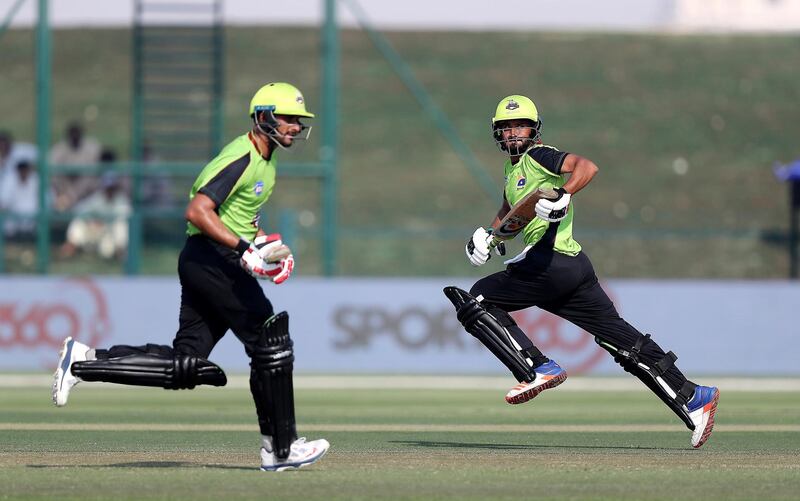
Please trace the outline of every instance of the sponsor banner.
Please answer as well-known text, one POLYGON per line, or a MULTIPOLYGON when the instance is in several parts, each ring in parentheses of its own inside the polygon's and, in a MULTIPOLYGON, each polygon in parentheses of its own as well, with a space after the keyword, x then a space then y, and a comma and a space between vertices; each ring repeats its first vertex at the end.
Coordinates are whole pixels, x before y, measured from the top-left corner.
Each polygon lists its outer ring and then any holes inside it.
MULTIPOLYGON (((311 373, 412 373, 505 374, 505 368, 471 336, 464 332, 441 288, 453 284, 468 289, 472 281, 445 279, 314 279, 294 278, 279 287, 265 282, 264 289, 277 311, 286 310, 290 315, 290 329, 295 343, 297 372, 311 373)), ((800 375, 794 354, 800 351, 800 339, 796 305, 800 304, 800 285, 788 282, 655 281, 618 281, 604 284, 623 317, 642 332, 648 332, 666 350, 672 350, 679 356, 678 366, 690 376, 706 374, 800 375)), ((180 289, 176 278, 110 278, 8 277, 0 279, 0 371, 53 369, 62 339, 70 335, 97 348, 116 344, 170 344, 177 329, 180 289)), ((559 362, 574 374, 621 374, 621 369, 594 342, 592 337, 572 324, 535 308, 513 313, 517 321, 544 353, 559 362)), ((248 371, 248 360, 234 333, 228 333, 209 357, 230 372, 248 371)))

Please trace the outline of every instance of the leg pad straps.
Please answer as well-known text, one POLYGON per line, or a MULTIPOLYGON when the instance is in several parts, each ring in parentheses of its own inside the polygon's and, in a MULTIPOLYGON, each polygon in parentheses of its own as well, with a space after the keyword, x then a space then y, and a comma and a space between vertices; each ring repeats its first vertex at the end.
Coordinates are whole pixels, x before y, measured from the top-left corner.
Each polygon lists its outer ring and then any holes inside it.
POLYGON ((206 359, 177 353, 171 356, 167 356, 143 353, 113 358, 100 359, 73 363, 72 373, 85 381, 101 381, 122 384, 143 386, 160 387, 167 389, 191 389, 198 385, 224 386, 227 382, 226 375, 220 367, 206 359))
POLYGON ((618 347, 595 337, 596 342, 613 356, 615 361, 626 371, 637 377, 649 388, 686 424, 689 429, 694 430, 694 425, 690 418, 685 405, 694 393, 695 385, 687 380, 677 389, 670 387, 661 376, 674 366, 677 356, 671 351, 665 354, 660 360, 653 362, 643 361, 641 355, 641 348, 650 342, 650 335, 646 334, 638 339, 632 348, 628 349, 618 347))
POLYGON ((292 376, 294 356, 293 351, 293 343, 289 335, 287 312, 281 312, 267 320, 263 327, 263 335, 258 345, 249 347, 247 351, 251 358, 251 372, 250 387, 255 403, 262 435, 272 436, 275 454, 282 460, 289 456, 291 444, 297 439, 293 393, 293 380, 292 376))
POLYGON ((462 323, 466 331, 476 338, 490 350, 512 373, 517 380, 521 382, 525 381, 529 382, 535 380, 535 374, 527 361, 511 343, 508 332, 502 324, 490 313, 484 307, 478 300, 467 292, 456 287, 445 287, 444 293, 456 308, 458 320, 462 323))

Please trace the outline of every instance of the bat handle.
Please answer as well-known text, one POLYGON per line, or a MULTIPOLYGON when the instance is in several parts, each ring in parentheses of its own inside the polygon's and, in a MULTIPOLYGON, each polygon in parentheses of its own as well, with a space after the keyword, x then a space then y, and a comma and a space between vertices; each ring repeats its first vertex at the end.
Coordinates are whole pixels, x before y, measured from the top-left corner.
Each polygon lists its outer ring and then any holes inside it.
MULTIPOLYGON (((497 246, 503 241, 495 236, 493 236, 491 241, 489 243, 489 249, 491 250, 497 247, 497 246)), ((493 227, 492 229, 491 227, 487 229, 487 233, 491 235, 493 232, 493 227)))

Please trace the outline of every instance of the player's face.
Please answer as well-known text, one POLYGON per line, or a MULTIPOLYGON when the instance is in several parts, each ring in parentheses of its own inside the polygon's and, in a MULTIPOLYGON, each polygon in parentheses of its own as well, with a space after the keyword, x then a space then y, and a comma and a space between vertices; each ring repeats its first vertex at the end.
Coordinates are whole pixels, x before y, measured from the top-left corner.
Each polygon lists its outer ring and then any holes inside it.
POLYGON ((283 146, 288 147, 292 145, 295 138, 306 128, 300 121, 300 117, 293 115, 275 115, 275 118, 278 124, 275 129, 278 133, 276 138, 283 146))
POLYGON ((530 120, 524 119, 513 119, 499 122, 497 129, 500 135, 500 141, 504 145, 506 150, 513 155, 522 153, 526 148, 534 134, 534 130, 533 125, 530 120))

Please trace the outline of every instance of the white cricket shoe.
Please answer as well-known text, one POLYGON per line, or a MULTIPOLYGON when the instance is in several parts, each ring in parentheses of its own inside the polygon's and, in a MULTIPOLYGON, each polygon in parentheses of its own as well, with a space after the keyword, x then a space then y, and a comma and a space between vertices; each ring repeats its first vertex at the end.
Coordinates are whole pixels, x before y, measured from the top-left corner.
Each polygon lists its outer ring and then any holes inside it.
POLYGON ((298 469, 314 463, 318 460, 326 453, 330 446, 328 440, 322 439, 307 442, 304 436, 291 443, 289 456, 283 460, 279 460, 274 453, 267 451, 263 446, 260 451, 261 457, 261 471, 275 471, 279 472, 289 469, 298 469))
POLYGON ((521 383, 513 387, 507 394, 505 398, 506 402, 510 404, 519 404, 524 403, 532 399, 545 390, 554 388, 562 383, 567 379, 567 372, 554 361, 550 360, 534 369, 536 376, 534 381, 521 383))
POLYGON ((90 347, 76 341, 71 337, 67 337, 64 341, 62 348, 59 355, 59 361, 58 366, 54 374, 54 382, 52 388, 52 399, 55 405, 59 407, 66 405, 71 388, 81 381, 78 377, 74 376, 71 371, 71 367, 74 362, 86 360, 86 354, 90 347))

